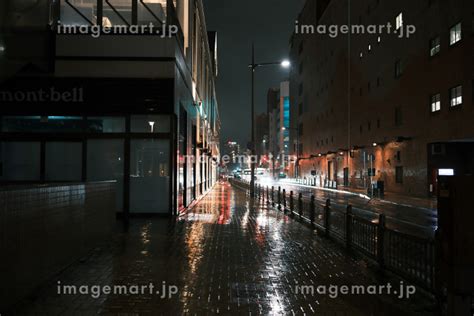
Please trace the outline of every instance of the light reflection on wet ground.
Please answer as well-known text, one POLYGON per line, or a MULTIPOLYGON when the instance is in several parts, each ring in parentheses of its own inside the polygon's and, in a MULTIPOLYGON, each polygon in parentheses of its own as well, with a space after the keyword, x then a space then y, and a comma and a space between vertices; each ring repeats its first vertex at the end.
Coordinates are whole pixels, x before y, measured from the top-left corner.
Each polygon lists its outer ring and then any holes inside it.
POLYGON ((345 296, 334 299, 324 295, 295 294, 296 285, 374 285, 400 281, 375 274, 364 261, 354 258, 343 251, 340 246, 319 237, 306 227, 262 205, 253 205, 242 192, 233 190, 226 182, 219 185, 210 193, 190 212, 178 220, 152 219, 134 220, 129 234, 119 234, 110 248, 98 251, 84 263, 76 264, 54 280, 51 286, 44 288, 35 300, 26 300, 14 315, 31 314, 54 315, 90 315, 94 314, 121 315, 300 315, 308 314, 334 315, 430 315, 423 310, 427 303, 421 296, 408 300, 400 300, 393 296, 345 296), (58 279, 64 284, 93 285, 147 284, 152 282, 158 286, 164 283, 178 286, 180 294, 170 299, 163 299, 156 295, 146 294, 138 296, 110 295, 95 299, 85 296, 57 296, 54 285, 58 279))

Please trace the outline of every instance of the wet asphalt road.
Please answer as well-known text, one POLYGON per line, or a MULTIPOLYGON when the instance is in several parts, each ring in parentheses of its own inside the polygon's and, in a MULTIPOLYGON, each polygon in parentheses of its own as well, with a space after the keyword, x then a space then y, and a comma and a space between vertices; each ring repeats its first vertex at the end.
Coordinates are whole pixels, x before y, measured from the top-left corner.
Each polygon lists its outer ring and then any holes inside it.
POLYGON ((331 204, 334 210, 343 213, 349 204, 353 206, 353 213, 367 219, 376 221, 378 218, 378 214, 385 214, 387 219, 386 223, 388 228, 413 235, 426 238, 430 238, 434 237, 434 232, 437 226, 437 211, 434 209, 410 206, 402 204, 393 203, 382 201, 375 199, 368 200, 359 196, 351 194, 330 191, 287 183, 281 183, 264 184, 269 186, 273 185, 276 191, 279 186, 287 192, 294 191, 295 197, 299 192, 303 193, 304 199, 308 199, 314 193, 316 201, 320 205, 325 205, 327 199, 331 199, 331 204))

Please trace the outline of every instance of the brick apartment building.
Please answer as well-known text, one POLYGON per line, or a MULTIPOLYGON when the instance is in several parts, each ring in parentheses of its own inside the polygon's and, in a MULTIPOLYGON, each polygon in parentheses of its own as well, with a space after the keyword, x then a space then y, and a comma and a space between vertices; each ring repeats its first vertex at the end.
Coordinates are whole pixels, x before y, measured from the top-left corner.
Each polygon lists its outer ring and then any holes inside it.
POLYGON ((400 38, 395 34, 380 33, 376 34, 340 34, 335 38, 317 31, 312 34, 294 33, 291 40, 291 57, 295 64, 291 73, 290 95, 291 99, 291 146, 296 154, 294 143, 300 143, 299 161, 300 177, 318 185, 366 188, 378 181, 383 181, 386 191, 418 196, 424 196, 436 193, 436 177, 440 168, 446 168, 461 172, 460 166, 465 166, 462 172, 471 173, 474 166, 473 158, 474 124, 473 88, 474 68, 474 2, 465 0, 444 1, 436 0, 408 1, 367 0, 350 2, 350 9, 347 0, 308 0, 298 19, 299 25, 386 25, 389 21, 395 29, 415 25, 416 31, 410 38, 400 38))

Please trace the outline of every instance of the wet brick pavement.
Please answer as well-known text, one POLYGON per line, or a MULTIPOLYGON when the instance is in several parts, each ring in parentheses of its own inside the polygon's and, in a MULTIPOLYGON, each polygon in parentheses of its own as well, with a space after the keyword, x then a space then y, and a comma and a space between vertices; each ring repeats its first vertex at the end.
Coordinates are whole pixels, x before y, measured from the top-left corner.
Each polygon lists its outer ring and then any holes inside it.
POLYGON ((395 288, 399 286, 399 280, 380 275, 363 260, 347 253, 337 244, 318 236, 307 227, 263 205, 252 205, 243 192, 235 190, 226 183, 221 183, 184 217, 177 221, 169 219, 138 219, 133 221, 129 233, 119 233, 111 244, 95 251, 91 256, 73 265, 38 291, 36 295, 27 299, 8 314, 17 315, 266 315, 428 315, 429 301, 418 293, 410 299, 399 299, 394 295, 340 295, 337 299, 321 294, 300 294, 295 292, 298 285, 308 286, 351 285, 370 285, 392 283, 395 288), (146 285, 151 282, 160 290, 162 285, 178 287, 179 293, 169 298, 147 292, 142 295, 102 295, 98 298, 93 298, 89 295, 57 295, 57 281, 64 285, 110 285, 146 285))

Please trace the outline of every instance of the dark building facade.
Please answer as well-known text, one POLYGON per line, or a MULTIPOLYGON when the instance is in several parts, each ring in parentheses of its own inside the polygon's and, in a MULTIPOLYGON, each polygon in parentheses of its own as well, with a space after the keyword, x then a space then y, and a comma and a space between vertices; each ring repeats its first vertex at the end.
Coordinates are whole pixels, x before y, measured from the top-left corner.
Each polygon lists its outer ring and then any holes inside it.
POLYGON ((217 179, 220 122, 215 87, 217 72, 217 34, 207 31, 202 1, 179 0, 175 1, 152 1, 116 1, 110 5, 103 1, 90 1, 52 2, 45 6, 17 9, 12 5, 4 23, 2 64, 9 74, 2 82, 0 89, 1 119, 0 150, 1 166, 0 181, 5 184, 75 182, 117 180, 117 212, 125 215, 152 214, 167 215, 176 214, 213 186, 217 179), (159 34, 142 27, 151 23, 160 30, 159 34), (34 43, 28 43, 32 34, 36 35, 34 43), (38 50, 32 52, 32 44, 38 50))
POLYGON ((436 192, 436 179, 440 168, 456 169, 448 153, 452 143, 468 143, 474 141, 474 106, 473 102, 474 2, 461 0, 449 1, 378 1, 374 0, 352 1, 348 11, 348 0, 308 0, 299 17, 299 25, 386 25, 390 22, 393 28, 401 30, 414 25, 417 31, 408 38, 386 33, 340 34, 334 37, 316 32, 312 34, 294 34, 291 41, 291 56, 296 63, 291 72, 291 124, 293 128, 299 127, 299 136, 291 132, 291 143, 301 142, 300 176, 320 185, 365 188, 378 181, 382 181, 386 191, 418 196, 432 195, 436 192))

